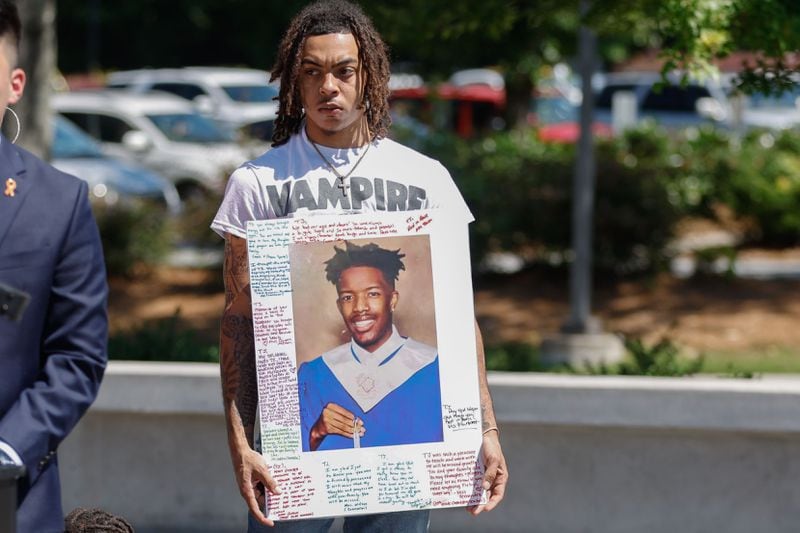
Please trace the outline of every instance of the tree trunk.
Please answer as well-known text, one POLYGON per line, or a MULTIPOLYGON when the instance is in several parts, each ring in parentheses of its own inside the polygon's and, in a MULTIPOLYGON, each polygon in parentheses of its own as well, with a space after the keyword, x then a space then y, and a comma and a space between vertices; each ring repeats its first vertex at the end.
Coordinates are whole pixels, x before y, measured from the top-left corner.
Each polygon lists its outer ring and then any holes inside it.
POLYGON ((506 108, 505 117, 507 129, 517 129, 527 127, 533 88, 533 83, 529 73, 512 72, 507 74, 505 78, 506 88, 506 108))
POLYGON ((21 131, 18 143, 28 150, 45 159, 49 158, 52 138, 52 113, 50 107, 51 77, 56 69, 56 0, 22 0, 18 5, 23 28, 19 60, 19 66, 27 73, 27 81, 23 97, 15 107, 21 123, 21 131))

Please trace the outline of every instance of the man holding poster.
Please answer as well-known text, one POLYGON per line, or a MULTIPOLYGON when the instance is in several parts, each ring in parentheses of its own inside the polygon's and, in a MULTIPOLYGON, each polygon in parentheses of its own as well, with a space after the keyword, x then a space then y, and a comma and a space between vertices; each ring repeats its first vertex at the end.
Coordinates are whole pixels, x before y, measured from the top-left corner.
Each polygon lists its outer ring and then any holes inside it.
MULTIPOLYGON (((236 170, 230 178, 224 199, 211 227, 226 239, 224 273, 226 304, 222 319, 220 349, 222 386, 230 452, 239 489, 250 510, 250 532, 265 530, 264 524, 285 531, 326 531, 332 519, 285 521, 274 523, 264 513, 265 490, 274 496, 281 493, 262 455, 252 449, 258 401, 246 233, 247 221, 302 216, 439 209, 443 215, 468 223, 473 218, 447 171, 439 163, 386 138, 390 121, 388 102, 389 65, 385 45, 369 19, 358 6, 343 0, 322 0, 305 7, 292 21, 280 45, 271 78, 280 80, 279 109, 273 136, 273 149, 236 170)), ((483 486, 488 491, 488 502, 469 509, 473 514, 492 509, 502 500, 508 477, 485 374, 482 341, 476 325, 481 414, 483 426, 482 454, 485 471, 483 486)), ((346 529, 377 531, 427 531, 429 511, 419 510, 346 517, 346 529)))
POLYGON ((361 246, 345 241, 345 248, 334 247, 334 255, 326 263, 326 277, 337 289, 337 306, 352 341, 339 346, 312 360, 300 365, 298 375, 303 451, 312 451, 441 441, 443 437, 437 349, 408 337, 402 337, 393 323, 393 314, 399 299, 395 284, 401 270, 405 270, 401 250, 388 250, 371 243, 361 246))

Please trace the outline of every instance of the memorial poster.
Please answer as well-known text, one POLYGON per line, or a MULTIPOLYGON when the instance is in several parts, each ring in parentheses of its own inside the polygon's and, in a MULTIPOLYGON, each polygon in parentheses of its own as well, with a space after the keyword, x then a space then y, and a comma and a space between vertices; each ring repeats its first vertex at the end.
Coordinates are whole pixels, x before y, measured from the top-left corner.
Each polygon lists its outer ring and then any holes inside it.
POLYGON ((282 492, 267 501, 269 518, 283 520, 472 505, 482 502, 481 423, 467 226, 442 210, 350 215, 328 215, 248 222, 247 233, 260 412, 261 449, 282 492))

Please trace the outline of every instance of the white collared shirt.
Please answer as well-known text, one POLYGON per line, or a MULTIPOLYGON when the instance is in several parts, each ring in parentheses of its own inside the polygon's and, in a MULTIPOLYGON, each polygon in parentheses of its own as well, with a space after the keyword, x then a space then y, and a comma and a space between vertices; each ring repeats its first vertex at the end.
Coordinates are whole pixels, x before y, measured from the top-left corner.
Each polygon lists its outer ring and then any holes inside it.
POLYGON ((343 387, 365 412, 369 410, 406 381, 418 371, 436 360, 437 349, 412 339, 400 336, 393 324, 391 337, 374 352, 369 352, 353 341, 333 349, 320 356, 343 387))

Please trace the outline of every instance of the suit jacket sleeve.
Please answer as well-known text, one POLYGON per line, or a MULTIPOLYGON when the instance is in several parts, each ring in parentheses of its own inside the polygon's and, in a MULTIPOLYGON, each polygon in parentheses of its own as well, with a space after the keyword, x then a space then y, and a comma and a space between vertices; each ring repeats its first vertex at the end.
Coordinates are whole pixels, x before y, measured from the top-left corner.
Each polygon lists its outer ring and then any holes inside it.
POLYGON ((52 458, 58 445, 77 423, 96 396, 107 361, 107 315, 106 310, 107 288, 104 263, 98 230, 89 203, 86 183, 69 191, 76 194, 73 212, 59 249, 58 258, 54 267, 47 314, 42 335, 40 371, 35 382, 21 393, 17 400, 0 419, 0 438, 10 444, 20 455, 28 472, 28 483, 33 484, 52 458))

